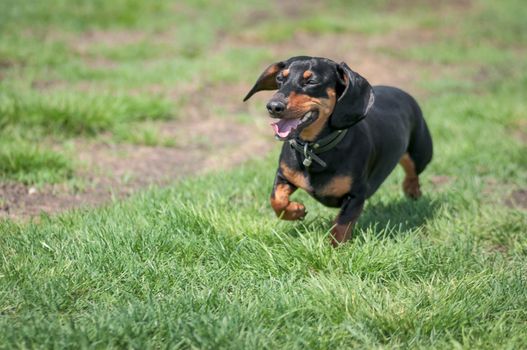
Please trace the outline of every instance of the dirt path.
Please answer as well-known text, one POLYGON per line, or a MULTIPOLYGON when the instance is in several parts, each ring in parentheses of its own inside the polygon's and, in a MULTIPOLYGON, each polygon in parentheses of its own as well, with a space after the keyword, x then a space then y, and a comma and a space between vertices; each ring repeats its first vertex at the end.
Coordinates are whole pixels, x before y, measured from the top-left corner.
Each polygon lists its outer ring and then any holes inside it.
POLYGON ((208 118, 203 120, 190 120, 166 122, 160 125, 164 137, 172 137, 177 140, 178 146, 172 147, 146 146, 126 144, 104 144, 83 140, 77 140, 74 147, 80 166, 75 175, 79 178, 83 188, 79 189, 66 184, 50 185, 39 188, 28 186, 18 183, 0 183, 0 217, 21 218, 31 217, 44 212, 50 214, 73 208, 98 205, 114 198, 122 198, 148 186, 160 186, 167 185, 184 176, 200 174, 213 170, 227 169, 258 155, 263 156, 269 152, 274 145, 272 137, 260 119, 250 124, 240 124, 226 119, 208 118))
MULTIPOLYGON (((241 99, 249 87, 244 85, 232 85, 208 91, 207 106, 221 106, 227 111, 242 111, 257 115, 251 123, 240 123, 230 118, 216 115, 199 101, 191 99, 183 114, 184 118, 159 125, 164 137, 177 139, 177 147, 152 147, 122 144, 112 145, 83 140, 75 141, 75 151, 83 165, 76 175, 87 185, 81 189, 73 189, 65 185, 49 186, 37 189, 16 183, 0 183, 0 217, 25 218, 37 215, 42 212, 54 213, 72 208, 97 205, 108 201, 113 198, 122 198, 150 185, 166 185, 182 176, 199 174, 215 169, 226 169, 259 155, 263 156, 274 147, 279 147, 273 139, 264 116, 263 107, 254 113, 250 106, 262 106, 266 96, 256 96, 251 104, 242 104, 241 99)), ((420 42, 433 40, 435 34, 406 30, 400 30, 385 35, 367 36, 356 34, 342 34, 320 35, 297 33, 292 40, 282 44, 266 45, 278 59, 300 54, 329 57, 338 61, 346 61, 373 84, 392 84, 416 92, 415 78, 417 70, 423 71, 423 64, 398 59, 393 55, 379 54, 379 48, 400 49, 405 41, 420 42)), ((226 37, 219 45, 235 47, 251 47, 255 42, 241 36, 234 38, 226 37)), ((453 67, 427 66, 427 70, 446 72, 453 67)), ((254 78, 260 73, 255 71, 254 78)))

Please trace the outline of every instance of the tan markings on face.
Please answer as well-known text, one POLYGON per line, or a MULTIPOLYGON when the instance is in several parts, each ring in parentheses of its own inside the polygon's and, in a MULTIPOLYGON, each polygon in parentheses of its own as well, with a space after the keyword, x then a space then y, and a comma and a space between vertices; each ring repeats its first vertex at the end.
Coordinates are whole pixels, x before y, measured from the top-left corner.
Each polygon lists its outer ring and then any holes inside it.
POLYGON ((304 94, 299 94, 295 92, 291 92, 288 97, 288 101, 287 108, 288 112, 291 113, 291 118, 300 118, 306 113, 311 110, 313 106, 319 104, 319 100, 304 94))
POLYGON ((282 73, 282 74, 284 78, 288 76, 289 74, 289 69, 285 69, 282 73))
POLYGON ((406 152, 401 158, 399 163, 400 163, 404 170, 406 175, 403 181, 403 190, 405 194, 411 198, 418 199, 421 195, 419 180, 418 176, 415 169, 415 164, 409 155, 406 152))
POLYGON ((294 185, 299 188, 301 188, 307 191, 311 191, 311 187, 307 179, 302 172, 294 170, 288 167, 285 163, 286 162, 281 162, 280 167, 283 175, 288 181, 294 185))
POLYGON ((331 179, 332 180, 322 188, 319 193, 324 196, 337 197, 341 197, 346 194, 351 190, 352 180, 351 176, 336 176, 331 179))
POLYGON ((324 99, 313 99, 317 101, 316 102, 319 115, 317 119, 310 125, 301 131, 300 136, 303 140, 310 141, 315 140, 318 135, 327 121, 333 110, 335 106, 336 100, 336 91, 332 88, 328 88, 327 93, 329 97, 324 99))
POLYGON ((306 70, 303 74, 303 78, 306 79, 310 78, 313 74, 314 73, 308 70, 306 70))

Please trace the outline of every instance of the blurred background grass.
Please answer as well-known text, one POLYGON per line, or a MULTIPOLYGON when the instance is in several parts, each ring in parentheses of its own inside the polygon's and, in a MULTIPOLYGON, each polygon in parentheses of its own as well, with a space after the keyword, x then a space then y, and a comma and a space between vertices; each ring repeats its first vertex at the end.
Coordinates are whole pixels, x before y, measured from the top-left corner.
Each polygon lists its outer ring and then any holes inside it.
MULTIPOLYGON (((505 162, 525 162, 525 157, 518 153, 518 144, 502 142, 524 113, 527 76, 525 72, 526 10, 522 1, 442 1, 433 3, 414 1, 349 1, 310 2, 300 5, 294 2, 154 1, 127 0, 109 1, 28 1, 1 0, 0 25, 0 160, 0 177, 31 183, 64 181, 74 175, 75 159, 60 147, 71 138, 111 136, 110 142, 127 142, 151 145, 172 143, 162 138, 153 122, 182 117, 181 112, 196 93, 210 87, 224 89, 237 84, 249 85, 262 68, 272 61, 297 54, 336 52, 331 46, 340 46, 344 37, 353 51, 354 37, 360 36, 366 43, 395 33, 390 45, 372 44, 366 49, 374 52, 375 57, 416 63, 412 84, 420 95, 428 98, 424 111, 437 116, 433 130, 439 135, 472 133, 481 137, 456 140, 463 151, 439 170, 446 172, 452 165, 463 166, 465 156, 481 157, 480 162, 494 161, 498 149, 505 162), (324 38, 327 49, 296 45, 299 33, 324 38), (436 66, 457 68, 450 74, 437 73, 436 66), (490 152, 473 155, 473 150, 483 148, 490 152), (404 33, 417 33, 405 38, 404 33)), ((248 111, 240 111, 242 119, 248 111)))

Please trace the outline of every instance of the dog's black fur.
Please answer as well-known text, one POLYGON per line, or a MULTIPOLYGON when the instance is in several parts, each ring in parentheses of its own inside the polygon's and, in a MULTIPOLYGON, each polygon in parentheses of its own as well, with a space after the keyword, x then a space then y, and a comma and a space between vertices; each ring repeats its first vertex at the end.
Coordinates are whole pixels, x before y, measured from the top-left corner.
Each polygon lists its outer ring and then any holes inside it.
POLYGON ((339 129, 348 129, 344 138, 333 148, 318 155, 328 166, 323 166, 315 162, 308 167, 304 166, 304 154, 295 149, 286 141, 283 146, 270 202, 277 215, 287 220, 301 219, 307 214, 303 205, 289 200, 289 196, 300 187, 326 206, 341 208, 332 231, 332 244, 337 245, 350 238, 352 226, 360 215, 365 200, 373 194, 399 162, 407 174, 402 188, 409 197, 417 198, 421 195, 418 177, 433 157, 432 139, 418 104, 410 95, 395 87, 383 86, 372 87, 364 78, 352 70, 344 63, 339 64, 326 58, 299 56, 272 65, 264 71, 244 100, 261 90, 277 90, 267 105, 270 115, 280 122, 275 127, 282 140, 296 139, 301 143, 312 143, 324 138, 339 129), (287 123, 296 124, 291 131, 287 123), (307 120, 299 122, 307 114, 307 120))

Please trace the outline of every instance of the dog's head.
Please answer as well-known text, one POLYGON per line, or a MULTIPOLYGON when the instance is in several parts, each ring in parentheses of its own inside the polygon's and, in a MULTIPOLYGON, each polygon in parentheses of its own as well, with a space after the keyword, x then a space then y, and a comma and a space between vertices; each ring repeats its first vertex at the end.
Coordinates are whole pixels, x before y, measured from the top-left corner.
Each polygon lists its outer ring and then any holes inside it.
POLYGON ((260 76, 253 87, 244 99, 244 102, 255 93, 262 90, 278 90, 271 98, 267 104, 267 109, 271 117, 278 120, 272 124, 276 134, 280 139, 285 140, 299 136, 302 140, 313 141, 324 127, 328 125, 334 129, 344 129, 354 124, 365 116, 373 104, 374 98, 373 91, 369 83, 361 76, 352 70, 344 63, 339 64, 326 58, 299 56, 275 63, 268 67, 260 76))

